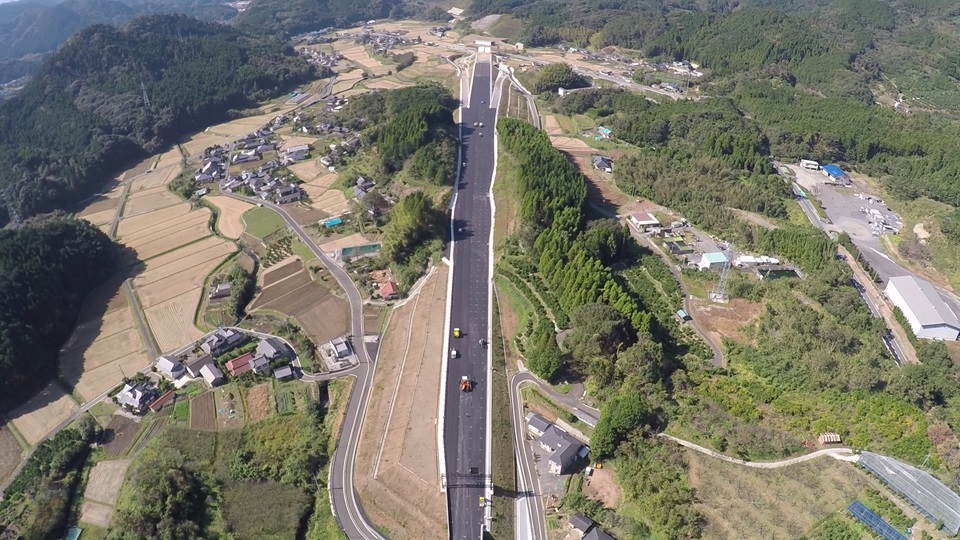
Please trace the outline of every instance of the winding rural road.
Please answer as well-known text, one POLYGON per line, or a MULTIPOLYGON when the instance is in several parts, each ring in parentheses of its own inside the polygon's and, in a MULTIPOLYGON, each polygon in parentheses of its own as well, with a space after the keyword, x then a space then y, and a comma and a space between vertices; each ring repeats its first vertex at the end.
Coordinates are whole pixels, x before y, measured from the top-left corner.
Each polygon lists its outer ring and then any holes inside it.
POLYGON ((351 314, 351 329, 355 352, 359 360, 358 366, 350 370, 350 376, 355 378, 355 384, 351 391, 330 469, 329 488, 333 513, 346 536, 351 539, 383 539, 366 516, 354 490, 353 482, 356 450, 375 371, 373 361, 369 358, 363 342, 364 334, 362 306, 362 296, 347 272, 325 254, 286 210, 276 204, 227 192, 222 192, 227 197, 255 204, 260 204, 277 212, 289 227, 332 274, 346 294, 351 314))
POLYGON ((758 469, 775 469, 793 465, 824 456, 829 456, 842 461, 855 462, 859 460, 859 456, 855 454, 852 449, 843 447, 822 449, 814 452, 793 458, 772 462, 751 462, 727 456, 688 441, 662 433, 657 436, 667 439, 687 448, 723 461, 758 469))

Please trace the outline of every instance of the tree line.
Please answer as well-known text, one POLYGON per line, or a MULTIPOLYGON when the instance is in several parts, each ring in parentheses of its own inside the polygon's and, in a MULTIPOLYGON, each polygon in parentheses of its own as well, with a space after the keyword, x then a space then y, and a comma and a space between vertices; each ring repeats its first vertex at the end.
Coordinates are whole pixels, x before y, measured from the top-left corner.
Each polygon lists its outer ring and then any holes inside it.
POLYGON ((57 374, 59 349, 71 334, 85 298, 97 286, 104 282, 116 269, 114 245, 106 235, 87 221, 57 217, 25 225, 15 230, 0 230, 0 349, 0 367, 5 375, 0 380, 0 410, 9 410, 38 391, 57 374))

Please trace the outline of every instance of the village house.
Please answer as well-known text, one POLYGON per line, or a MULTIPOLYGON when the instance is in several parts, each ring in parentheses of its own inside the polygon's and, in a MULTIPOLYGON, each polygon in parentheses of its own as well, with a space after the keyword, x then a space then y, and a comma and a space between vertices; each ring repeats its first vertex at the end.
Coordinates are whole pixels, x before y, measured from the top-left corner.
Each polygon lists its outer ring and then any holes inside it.
POLYGON ((540 447, 552 453, 548 460, 548 469, 551 474, 559 475, 568 474, 577 461, 587 456, 589 449, 578 440, 564 430, 555 425, 551 424, 538 439, 540 447))
POLYGON ((631 224, 641 231, 648 231, 652 228, 659 227, 660 223, 658 219, 650 213, 638 212, 630 215, 628 219, 631 224))
POLYGON ((602 171, 608 173, 612 173, 613 167, 613 161, 609 158, 603 156, 595 155, 591 157, 594 169, 602 171))
POLYGON ((309 145, 300 145, 292 146, 285 150, 285 157, 292 160, 297 161, 301 160, 306 159, 309 153, 310 149, 309 145))
POLYGON ((342 337, 333 338, 329 343, 333 353, 334 357, 338 359, 347 357, 352 354, 352 350, 350 344, 342 337))
POLYGON ((221 371, 212 363, 207 363, 200 370, 200 375, 210 387, 216 387, 224 382, 224 377, 221 371))
POLYGON ((393 281, 389 281, 382 284, 379 291, 380 295, 383 300, 393 300, 397 298, 398 294, 397 286, 393 281))
POLYGON ((126 383, 116 397, 118 404, 136 414, 141 414, 145 412, 150 404, 156 396, 156 392, 154 388, 139 384, 134 384, 126 383))
POLYGON ((201 348, 204 352, 214 356, 218 356, 231 349, 241 344, 245 339, 245 334, 229 328, 220 328, 205 339, 201 345, 201 348))
POLYGON ((253 369, 251 362, 254 357, 254 352, 249 352, 244 354, 226 362, 225 367, 232 377, 236 377, 244 373, 253 369))
POLYGON ((279 339, 274 337, 270 337, 261 340, 256 349, 257 355, 264 357, 268 360, 274 360, 287 355, 287 348, 283 342, 279 339))
POLYGON ((231 282, 225 281, 215 285, 211 285, 208 295, 208 299, 217 299, 224 298, 230 296, 231 292, 232 286, 231 282))
POLYGON ((302 197, 302 191, 295 185, 291 184, 277 191, 276 204, 283 204, 300 201, 302 197))
POLYGON ((544 433, 551 425, 551 423, 537 413, 531 412, 526 415, 525 419, 527 423, 527 430, 536 437, 541 437, 544 433))
POLYGON ((190 376, 195 378, 200 377, 200 369, 205 365, 214 361, 213 356, 208 353, 205 353, 198 356, 191 353, 186 359, 185 363, 186 371, 190 376))
POLYGON ((273 371, 274 375, 277 380, 285 380, 291 378, 293 375, 293 370, 291 366, 287 365, 278 368, 273 371))
POLYGON ((185 372, 185 366, 176 358, 172 356, 160 356, 156 362, 156 366, 157 371, 166 377, 175 380, 182 376, 185 372))

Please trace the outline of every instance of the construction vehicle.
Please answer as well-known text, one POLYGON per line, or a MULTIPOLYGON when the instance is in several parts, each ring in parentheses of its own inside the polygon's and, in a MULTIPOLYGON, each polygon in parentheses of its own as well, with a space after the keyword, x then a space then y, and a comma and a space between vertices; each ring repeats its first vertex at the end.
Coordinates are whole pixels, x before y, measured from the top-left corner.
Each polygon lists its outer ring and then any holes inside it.
POLYGON ((467 376, 462 376, 460 382, 460 388, 462 392, 468 392, 472 390, 472 383, 467 376))
POLYGON ((453 359, 459 358, 461 356, 460 355, 459 351, 455 349, 451 349, 450 352, 450 357, 453 359))
POLYGON ((486 502, 485 497, 481 496, 479 498, 479 507, 482 508, 486 505, 486 502))
POLYGON ((453 337, 456 338, 460 338, 462 335, 461 331, 459 327, 457 327, 453 329, 453 337))

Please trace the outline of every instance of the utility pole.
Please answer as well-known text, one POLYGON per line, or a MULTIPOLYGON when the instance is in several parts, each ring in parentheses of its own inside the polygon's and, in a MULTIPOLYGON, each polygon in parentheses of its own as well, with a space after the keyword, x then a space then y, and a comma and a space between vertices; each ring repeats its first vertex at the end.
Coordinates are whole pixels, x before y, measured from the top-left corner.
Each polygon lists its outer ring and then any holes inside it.
POLYGON ((732 244, 729 244, 727 252, 730 255, 725 254, 725 261, 721 271, 719 281, 715 289, 708 294, 710 300, 717 303, 726 304, 729 300, 727 292, 727 285, 731 268, 730 256, 732 256, 734 252, 732 244))

